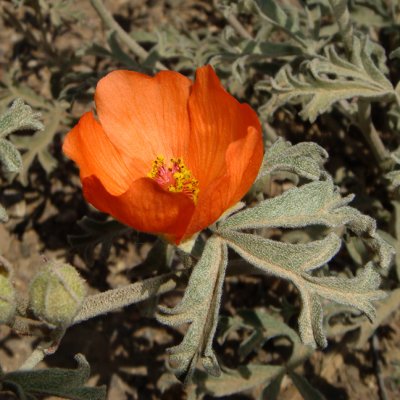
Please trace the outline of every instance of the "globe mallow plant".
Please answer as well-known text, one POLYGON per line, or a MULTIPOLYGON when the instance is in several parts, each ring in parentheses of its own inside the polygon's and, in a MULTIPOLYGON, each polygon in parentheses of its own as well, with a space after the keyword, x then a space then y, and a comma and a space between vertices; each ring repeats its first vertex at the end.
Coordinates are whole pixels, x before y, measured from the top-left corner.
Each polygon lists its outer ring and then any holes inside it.
POLYGON ((88 296, 82 280, 71 267, 62 263, 47 263, 32 282, 28 307, 10 315, 7 299, 0 298, 7 307, 3 321, 26 332, 33 330, 25 319, 35 317, 54 334, 51 342, 38 348, 24 364, 23 369, 32 368, 57 345, 68 327, 88 319, 173 290, 179 285, 186 284, 184 295, 173 309, 159 305, 156 317, 161 323, 172 326, 187 324, 188 328, 182 342, 168 350, 170 366, 179 378, 190 380, 200 361, 207 373, 217 377, 222 373, 213 348, 213 342, 218 323, 225 274, 230 262, 228 246, 246 262, 240 273, 255 271, 288 280, 299 290, 302 308, 297 321, 302 342, 310 347, 326 346, 322 304, 327 300, 353 307, 373 319, 375 311, 373 301, 383 298, 385 293, 378 289, 380 282, 379 269, 388 268, 394 250, 377 234, 375 221, 348 205, 354 196, 342 197, 322 165, 328 154, 315 143, 301 143, 294 145, 279 139, 265 151, 261 125, 256 113, 249 105, 240 103, 224 89, 212 67, 207 65, 197 69, 194 81, 177 72, 163 71, 151 76, 131 71, 114 71, 99 80, 95 93, 96 110, 85 113, 64 139, 63 152, 78 164, 84 196, 94 207, 134 229, 156 235, 175 250, 186 268, 174 268, 150 278, 125 286, 88 296), (374 255, 358 275, 352 277, 330 276, 324 267, 340 250, 344 230, 359 237, 374 255), (305 243, 286 243, 264 237, 261 232, 270 228, 300 229, 312 225, 324 226, 319 236, 305 243), (274 179, 275 173, 284 171, 296 175, 295 186, 275 198, 263 198, 263 179, 274 179), (256 194, 248 205, 241 201, 256 181, 256 194))

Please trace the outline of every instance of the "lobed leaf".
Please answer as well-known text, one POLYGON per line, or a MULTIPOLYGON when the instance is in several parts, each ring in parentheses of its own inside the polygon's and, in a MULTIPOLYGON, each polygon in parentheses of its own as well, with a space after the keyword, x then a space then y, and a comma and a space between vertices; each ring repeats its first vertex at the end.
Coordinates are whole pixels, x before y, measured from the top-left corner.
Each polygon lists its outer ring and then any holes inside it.
POLYGON ((395 96, 395 92, 391 83, 374 62, 372 58, 373 46, 367 37, 359 38, 354 35, 352 58, 351 62, 339 56, 334 46, 327 47, 325 56, 315 58, 302 64, 302 69, 296 73, 289 64, 285 65, 271 82, 259 82, 256 87, 260 90, 272 91, 272 97, 259 111, 271 116, 276 109, 287 103, 294 102, 301 102, 302 108, 300 115, 303 119, 307 119, 311 122, 315 121, 318 115, 327 111, 336 102, 357 97, 374 100, 388 95, 395 96))
POLYGON ((324 172, 322 166, 328 157, 327 152, 321 147, 315 143, 311 142, 302 142, 293 146, 291 143, 280 138, 276 141, 266 153, 257 179, 269 174, 280 171, 285 171, 292 172, 302 177, 312 180, 318 180, 324 172))
POLYGON ((374 318, 375 312, 371 302, 385 297, 385 292, 377 290, 380 283, 380 276, 369 263, 355 278, 328 277, 316 277, 307 273, 327 263, 336 254, 340 247, 341 241, 333 232, 324 239, 304 244, 290 244, 277 242, 253 235, 228 230, 224 231, 219 230, 218 232, 230 247, 234 250, 243 258, 266 273, 289 280, 296 286, 300 293, 302 301, 302 310, 299 317, 299 329, 303 342, 312 346, 319 345, 323 347, 327 344, 325 333, 323 327, 323 314, 320 297, 354 307, 366 314, 370 319, 374 318))
POLYGON ((0 138, 8 135, 19 130, 43 130, 43 124, 39 121, 40 113, 36 113, 32 111, 31 107, 25 104, 22 99, 18 98, 13 103, 11 107, 4 113, 0 117, 0 138))
POLYGON ((219 225, 219 229, 242 229, 271 227, 297 228, 317 224, 334 227, 348 223, 352 218, 351 213, 345 205, 351 201, 354 196, 348 196, 343 199, 331 181, 318 181, 307 184, 300 187, 295 187, 290 189, 279 196, 261 202, 254 207, 242 211, 235 214, 219 225))
POLYGON ((212 344, 217 324, 223 284, 227 262, 227 249, 225 244, 218 236, 213 236, 207 241, 200 259, 193 269, 184 295, 180 303, 175 307, 171 309, 160 307, 157 319, 164 324, 175 326, 189 323, 190 325, 182 341, 179 345, 169 349, 171 366, 177 376, 185 376, 186 380, 190 379, 199 359, 201 360, 204 367, 211 375, 219 376, 220 372, 219 366, 212 348, 212 344))
POLYGON ((252 264, 259 267, 270 274, 286 279, 293 280, 296 274, 313 270, 323 265, 327 262, 339 251, 341 244, 341 240, 336 234, 332 233, 323 239, 303 244, 294 244, 278 242, 273 240, 263 238, 255 235, 227 230, 218 230, 217 232, 231 248, 252 264))
POLYGON ((308 183, 300 187, 295 187, 274 198, 262 201, 254 207, 238 212, 218 224, 218 229, 222 231, 229 230, 236 230, 280 227, 287 228, 296 228, 314 225, 322 225, 328 227, 346 226, 351 231, 362 238, 365 245, 377 255, 379 265, 383 268, 387 268, 391 263, 394 252, 393 247, 382 238, 376 231, 376 222, 371 218, 362 214, 356 209, 347 205, 353 198, 352 194, 343 199, 331 180, 308 183))

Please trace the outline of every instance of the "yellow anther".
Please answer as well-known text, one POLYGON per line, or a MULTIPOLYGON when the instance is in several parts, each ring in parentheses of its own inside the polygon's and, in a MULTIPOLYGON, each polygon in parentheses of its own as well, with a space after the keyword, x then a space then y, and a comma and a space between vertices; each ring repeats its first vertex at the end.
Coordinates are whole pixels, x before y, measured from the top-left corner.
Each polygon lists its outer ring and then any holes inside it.
POLYGON ((177 193, 182 192, 187 195, 195 202, 196 204, 199 192, 199 185, 198 180, 194 178, 191 171, 185 165, 182 158, 171 158, 168 166, 166 165, 164 156, 158 155, 154 161, 151 169, 147 176, 153 179, 165 190, 167 190, 173 193, 177 193))

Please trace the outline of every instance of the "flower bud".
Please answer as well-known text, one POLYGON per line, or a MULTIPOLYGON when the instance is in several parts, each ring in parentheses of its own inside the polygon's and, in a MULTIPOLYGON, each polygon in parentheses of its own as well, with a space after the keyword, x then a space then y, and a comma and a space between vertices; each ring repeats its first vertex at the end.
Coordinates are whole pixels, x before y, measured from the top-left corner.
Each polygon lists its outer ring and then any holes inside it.
POLYGON ((29 305, 34 314, 40 319, 47 323, 57 326, 66 326, 70 324, 79 311, 84 299, 86 295, 86 288, 85 283, 78 273, 75 268, 68 264, 52 261, 45 264, 42 270, 34 278, 30 287, 29 305))
POLYGON ((0 268, 0 324, 8 323, 13 317, 15 313, 16 307, 16 301, 15 290, 9 278, 8 274, 6 275, 2 274, 0 268))

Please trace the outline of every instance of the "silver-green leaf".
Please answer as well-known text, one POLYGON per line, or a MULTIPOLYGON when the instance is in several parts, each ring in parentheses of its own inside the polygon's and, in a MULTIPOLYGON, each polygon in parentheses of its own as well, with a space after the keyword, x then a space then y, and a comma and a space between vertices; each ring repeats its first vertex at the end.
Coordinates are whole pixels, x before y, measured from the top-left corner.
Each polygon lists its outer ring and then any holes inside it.
POLYGON ((311 271, 323 265, 327 262, 339 251, 341 244, 341 240, 336 234, 332 233, 323 239, 303 244, 296 244, 284 243, 260 237, 255 235, 227 230, 218 230, 217 232, 225 240, 227 244, 246 260, 269 274, 293 281, 297 281, 297 276, 303 272, 311 271))
POLYGON ((12 173, 16 173, 20 171, 22 167, 22 159, 21 155, 14 145, 9 141, 5 139, 0 139, 0 162, 1 163, 6 172, 12 173))
POLYGON ((260 178, 268 174, 285 171, 294 173, 302 177, 312 180, 318 180, 324 174, 323 163, 328 159, 328 153, 321 147, 315 143, 311 142, 303 142, 293 145, 289 142, 279 138, 266 152, 262 166, 260 170, 258 178, 260 178))
POLYGON ((331 181, 318 181, 307 184, 300 187, 295 187, 274 198, 265 200, 254 207, 237 213, 224 221, 219 226, 220 229, 242 229, 272 227, 296 228, 317 224, 333 227, 345 224, 351 220, 351 214, 346 205, 352 200, 354 196, 348 196, 343 199, 331 181))
POLYGON ((157 319, 164 324, 174 326, 189 323, 189 327, 182 342, 178 345, 169 349, 170 357, 170 364, 177 376, 183 376, 189 380, 200 358, 204 367, 211 375, 219 376, 220 372, 219 366, 212 348, 212 344, 217 324, 223 284, 227 262, 227 251, 226 244, 217 236, 213 236, 207 241, 200 259, 194 267, 182 300, 177 306, 171 309, 164 307, 160 307, 157 319))
POLYGON ((27 105, 20 99, 16 99, 8 110, 0 116, 0 137, 4 137, 13 132, 20 130, 43 130, 43 124, 39 121, 40 113, 36 113, 32 111, 31 107, 27 105))
POLYGON ((333 46, 327 47, 325 56, 315 58, 302 64, 301 70, 296 71, 287 63, 270 82, 259 82, 257 86, 259 90, 272 91, 272 97, 259 111, 271 116, 275 110, 285 104, 293 102, 302 104, 300 115, 303 119, 307 119, 311 122, 315 121, 318 115, 327 111, 336 102, 356 97, 374 100, 386 96, 397 96, 391 83, 384 74, 375 64, 372 58, 372 51, 373 47, 367 37, 359 38, 354 36, 352 58, 351 62, 341 57, 333 46))
POLYGON ((228 230, 224 231, 217 231, 230 247, 234 250, 243 258, 266 273, 289 280, 296 286, 300 293, 302 301, 302 310, 299 317, 299 329, 303 342, 312 346, 326 346, 326 337, 323 327, 323 312, 320 297, 342 304, 354 307, 366 314, 371 320, 374 316, 374 307, 371 302, 385 297, 385 292, 377 290, 380 283, 380 276, 374 269, 371 262, 364 268, 359 275, 353 278, 331 277, 317 277, 308 273, 326 263, 336 254, 340 247, 341 241, 336 235, 332 233, 322 240, 312 242, 304 244, 290 244, 277 242, 257 236, 228 230))

